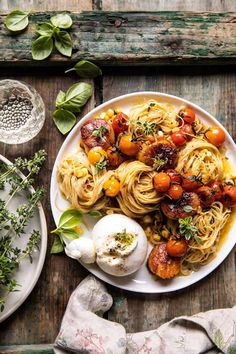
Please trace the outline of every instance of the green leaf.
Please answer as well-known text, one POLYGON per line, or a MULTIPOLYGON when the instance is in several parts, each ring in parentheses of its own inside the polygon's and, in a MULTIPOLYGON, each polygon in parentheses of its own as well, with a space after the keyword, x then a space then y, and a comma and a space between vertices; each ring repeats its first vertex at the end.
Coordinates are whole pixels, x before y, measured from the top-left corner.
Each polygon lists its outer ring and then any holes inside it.
POLYGON ((64 249, 64 247, 59 236, 57 235, 55 235, 54 240, 50 253, 53 254, 59 253, 63 251, 64 249))
POLYGON ((193 208, 189 205, 185 205, 183 208, 184 211, 187 212, 192 212, 193 210, 193 208))
POLYGON ((53 41, 51 37, 52 36, 41 36, 33 42, 32 47, 32 56, 34 60, 43 60, 47 58, 51 53, 53 49, 53 41))
POLYGON ((60 228, 67 229, 71 229, 77 226, 81 223, 82 217, 83 216, 82 212, 76 209, 68 209, 62 214, 59 220, 58 229, 62 229, 60 228))
POLYGON ((65 100, 65 96, 66 96, 64 92, 60 90, 57 96, 56 101, 56 107, 60 104, 65 100))
POLYGON ((220 349, 223 349, 224 345, 225 345, 224 338, 220 329, 217 329, 213 336, 215 345, 220 349))
POLYGON ((59 104, 58 103, 58 107, 63 108, 69 110, 73 112, 79 112, 81 107, 84 106, 92 94, 92 85, 91 85, 87 83, 79 82, 81 83, 76 83, 74 84, 67 90, 65 98, 63 102, 59 104))
POLYGON ((40 24, 37 27, 37 31, 36 31, 39 35, 44 36, 52 36, 53 34, 53 27, 50 23, 46 22, 44 22, 40 24))
POLYGON ((57 109, 53 114, 53 119, 55 124, 58 129, 63 135, 68 133, 72 128, 75 125, 76 121, 77 120, 75 115, 71 112, 67 110, 63 109, 57 109))
POLYGON ((76 72, 80 77, 85 78, 94 78, 103 74, 102 73, 101 69, 98 66, 91 62, 86 60, 80 60, 80 61, 76 63, 74 67, 66 71, 66 73, 72 71, 76 71, 76 72))
POLYGON ((63 29, 67 29, 71 27, 73 22, 72 21, 71 17, 67 14, 66 13, 62 13, 51 17, 50 20, 52 24, 56 27, 62 28, 63 29))
POLYGON ((29 22, 28 20, 28 16, 29 12, 22 11, 18 10, 12 10, 7 16, 4 22, 4 24, 8 30, 12 31, 13 32, 18 32, 23 30, 27 27, 29 22))
POLYGON ((72 41, 70 35, 65 31, 59 31, 55 36, 55 46, 58 51, 63 55, 69 57, 71 57, 72 53, 72 41))
POLYGON ((100 212, 96 210, 91 210, 88 214, 93 217, 98 218, 103 216, 104 215, 100 212))
POLYGON ((65 238, 69 241, 71 241, 75 239, 78 239, 80 236, 80 234, 72 230, 69 230, 61 229, 60 234, 63 238, 65 238))

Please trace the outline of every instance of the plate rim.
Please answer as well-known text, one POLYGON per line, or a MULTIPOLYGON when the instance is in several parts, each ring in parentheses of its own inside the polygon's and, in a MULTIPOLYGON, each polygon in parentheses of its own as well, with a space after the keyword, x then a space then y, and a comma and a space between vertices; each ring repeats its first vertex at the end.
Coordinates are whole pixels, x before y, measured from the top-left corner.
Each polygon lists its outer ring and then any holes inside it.
MULTIPOLYGON (((33 277, 33 281, 30 284, 30 285, 22 295, 22 297, 16 302, 14 306, 7 311, 2 317, 0 311, 0 324, 4 321, 16 311, 24 302, 28 297, 34 288, 41 274, 45 261, 47 249, 47 243, 48 239, 47 230, 47 223, 45 215, 41 201, 40 203, 39 201, 38 206, 39 216, 41 228, 41 246, 40 248, 38 262, 35 273, 33 277)), ((2 155, 0 153, 0 161, 2 161, 9 165, 13 163, 12 162, 2 155)), ((33 192, 35 190, 32 186, 28 189, 33 192)), ((21 173, 19 174, 24 177, 26 177, 21 173)))
MULTIPOLYGON (((177 100, 177 101, 181 101, 183 105, 188 105, 194 108, 199 111, 204 115, 210 118, 215 124, 223 129, 226 134, 227 138, 234 147, 234 152, 236 155, 236 145, 233 139, 229 133, 226 129, 214 116, 198 105, 186 99, 179 96, 169 94, 157 91, 136 91, 130 93, 118 96, 104 102, 91 110, 82 117, 73 128, 64 141, 61 146, 57 154, 53 167, 51 176, 50 187, 50 202, 51 210, 55 224, 57 224, 54 209, 55 197, 53 194, 53 184, 55 180, 56 170, 61 152, 65 148, 67 144, 71 139, 74 134, 86 120, 90 118, 90 116, 101 110, 109 104, 112 104, 123 99, 126 99, 130 97, 150 95, 177 100)), ((195 279, 190 280, 186 285, 184 284, 181 286, 176 285, 171 289, 166 290, 162 288, 155 291, 151 289, 149 291, 148 289, 144 291, 136 289, 132 289, 132 285, 127 286, 125 285, 115 284, 115 279, 114 281, 109 279, 110 275, 105 273, 99 269, 99 276, 96 270, 90 269, 89 265, 86 265, 79 261, 80 264, 87 270, 101 280, 111 285, 124 290, 136 293, 149 294, 160 294, 169 293, 180 290, 185 289, 195 284, 204 279, 216 269, 229 256, 233 249, 236 243, 236 238, 235 242, 228 248, 225 256, 220 257, 210 269, 207 269, 203 275, 200 275, 195 279)))

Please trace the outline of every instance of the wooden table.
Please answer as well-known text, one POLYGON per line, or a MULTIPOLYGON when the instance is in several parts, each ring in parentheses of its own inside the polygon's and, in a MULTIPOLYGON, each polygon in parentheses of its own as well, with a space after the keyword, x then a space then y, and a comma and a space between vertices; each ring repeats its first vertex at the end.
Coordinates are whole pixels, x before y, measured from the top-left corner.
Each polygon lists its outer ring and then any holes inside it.
MULTIPOLYGON (((235 93, 236 81, 236 75, 235 66, 217 66, 189 66, 123 67, 114 67, 104 68, 104 75, 94 81, 94 95, 81 114, 80 117, 97 105, 109 99, 119 95, 136 91, 148 90, 159 91, 183 97, 201 106, 220 120, 232 135, 236 139, 236 97, 235 93)), ((236 259, 234 249, 220 267, 205 279, 187 289, 168 294, 158 295, 143 295, 120 290, 111 286, 107 286, 114 299, 114 305, 107 315, 108 319, 122 323, 129 332, 153 329, 179 315, 190 315, 202 311, 235 305, 236 293, 235 261, 236 259)), ((0 345, 27 345, 52 343, 57 335, 62 317, 71 292, 88 273, 85 269, 76 262, 63 255, 50 256, 49 252, 52 241, 49 233, 49 244, 47 258, 40 278, 32 293, 21 307, 7 320, 0 327, 0 345)), ((40 182, 49 190, 50 177, 54 161, 64 138, 57 130, 54 125, 51 117, 54 106, 55 97, 59 89, 65 90, 78 79, 73 74, 64 76, 64 67, 53 69, 42 68, 38 69, 32 68, 19 69, 12 67, 0 71, 1 78, 12 78, 24 81, 34 86, 42 96, 47 109, 45 126, 39 135, 27 144, 17 145, 0 145, 0 153, 4 155, 11 160, 18 156, 28 156, 40 148, 45 148, 48 154, 48 159, 40 177, 40 182)), ((194 0, 148 0, 142 1, 114 0, 90 0, 86 1, 68 0, 65 6, 66 0, 34 1, 30 0, 20 1, 14 0, 11 5, 13 7, 31 9, 42 11, 47 10, 67 10, 79 12, 83 10, 102 10, 129 11, 133 10, 152 11, 172 10, 191 11, 236 11, 236 3, 229 0, 198 1, 194 0)), ((49 231, 55 227, 50 209, 49 192, 44 201, 44 205, 49 231)), ((6 13, 9 9, 8 1, 2 0, 0 6, 6 13)))

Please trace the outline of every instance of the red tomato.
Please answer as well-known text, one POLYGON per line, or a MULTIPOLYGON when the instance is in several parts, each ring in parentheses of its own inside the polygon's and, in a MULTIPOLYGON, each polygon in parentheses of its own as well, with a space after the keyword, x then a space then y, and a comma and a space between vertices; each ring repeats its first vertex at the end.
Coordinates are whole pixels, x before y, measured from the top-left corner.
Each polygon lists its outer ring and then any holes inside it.
POLYGON ((121 112, 120 112, 113 118, 112 123, 112 127, 116 135, 117 135, 123 132, 128 130, 128 123, 129 117, 125 114, 121 112))
POLYGON ((215 200, 220 200, 222 195, 222 188, 223 190, 221 183, 217 181, 215 181, 209 184, 210 188, 214 191, 215 200))
POLYGON ((191 124, 184 124, 184 126, 180 129, 180 133, 181 131, 184 135, 185 134, 187 141, 190 141, 193 137, 194 134, 195 136, 193 128, 191 124))
POLYGON ((181 184, 182 180, 181 174, 174 169, 167 169, 166 172, 170 177, 172 183, 181 184))
POLYGON ((202 205, 206 207, 208 207, 212 205, 214 203, 215 199, 215 193, 213 189, 207 186, 203 186, 199 188, 198 188, 196 192, 198 195, 200 199, 202 205))
POLYGON ((166 245, 166 250, 169 255, 169 256, 174 257, 181 257, 186 253, 188 246, 187 241, 184 239, 176 240, 178 239, 169 239, 166 245))
POLYGON ((192 191, 193 191, 202 186, 202 184, 201 179, 197 176, 194 175, 190 173, 187 173, 182 175, 182 186, 184 190, 189 192, 192 191))
POLYGON ((173 142, 176 146, 181 146, 185 144, 187 140, 185 134, 183 134, 180 130, 179 132, 173 133, 171 136, 171 138, 173 142))
POLYGON ((178 184, 172 184, 167 192, 167 194, 171 199, 176 200, 180 199, 182 196, 183 192, 183 188, 178 184))
POLYGON ((223 187, 223 190, 221 200, 220 200, 224 206, 228 207, 232 207, 236 206, 236 187, 234 186, 227 185, 223 187))
POLYGON ((216 126, 210 128, 206 131, 205 136, 210 143, 218 147, 224 143, 225 141, 225 133, 220 127, 216 126))
POLYGON ((190 124, 194 122, 195 118, 195 113, 192 109, 188 107, 185 107, 181 109, 178 114, 185 122, 190 124))

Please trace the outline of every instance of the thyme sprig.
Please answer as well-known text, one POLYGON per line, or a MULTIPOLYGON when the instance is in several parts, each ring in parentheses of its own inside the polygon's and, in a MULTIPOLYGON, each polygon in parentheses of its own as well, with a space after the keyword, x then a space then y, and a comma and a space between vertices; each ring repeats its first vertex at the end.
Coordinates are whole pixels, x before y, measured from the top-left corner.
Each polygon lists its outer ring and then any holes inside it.
POLYGON ((177 220, 179 221, 179 233, 183 236, 184 236, 186 240, 190 240, 190 239, 194 238, 197 243, 202 243, 202 241, 200 237, 198 235, 198 228, 194 225, 193 224, 193 218, 191 217, 187 217, 185 218, 177 220))

